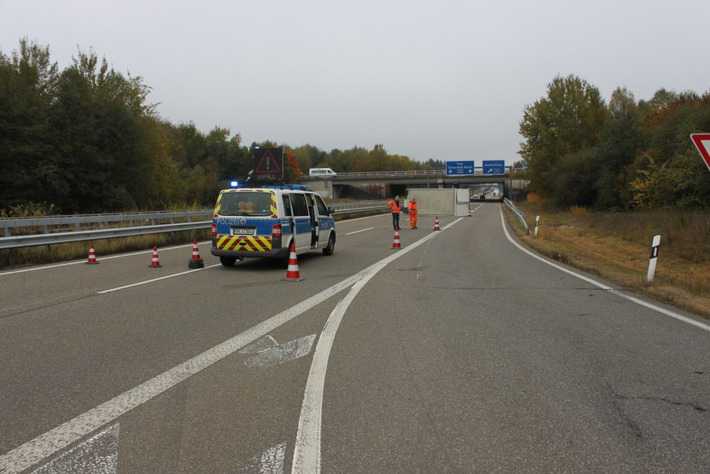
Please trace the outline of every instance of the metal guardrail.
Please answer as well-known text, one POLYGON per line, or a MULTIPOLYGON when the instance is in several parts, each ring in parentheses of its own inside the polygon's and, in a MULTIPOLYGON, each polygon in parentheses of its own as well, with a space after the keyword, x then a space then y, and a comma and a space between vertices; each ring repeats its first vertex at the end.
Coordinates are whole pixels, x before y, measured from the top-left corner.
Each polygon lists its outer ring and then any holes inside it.
MULTIPOLYGON (((205 230, 210 228, 212 220, 203 221, 153 225, 146 226, 120 227, 105 229, 84 230, 69 232, 62 232, 4 237, 0 238, 0 250, 76 242, 148 235, 173 232, 205 230)), ((389 209, 385 205, 378 206, 338 209, 333 212, 334 217, 343 215, 375 213, 380 211, 385 212, 389 209)))
POLYGON ((40 227, 44 233, 48 233, 50 227, 63 226, 73 226, 78 232, 83 224, 115 224, 135 222, 150 222, 154 225, 160 221, 183 219, 190 223, 194 219, 211 215, 212 209, 202 209, 200 210, 178 211, 162 211, 127 213, 82 214, 70 215, 59 215, 55 216, 0 219, 0 225, 4 230, 4 236, 9 238, 13 233, 13 229, 40 227))
POLYGON ((407 171, 381 171, 359 172, 338 172, 336 178, 380 177, 416 177, 425 176, 423 177, 432 176, 430 177, 444 176, 443 170, 411 170, 407 171))
POLYGON ((524 212, 517 208, 508 198, 504 198, 504 202, 518 218, 524 227, 528 235, 530 232, 526 219, 524 212))
MULTIPOLYGON (((3 230, 4 237, 9 237, 14 234, 18 234, 17 229, 37 228, 43 233, 50 233, 50 227, 73 227, 75 231, 80 231, 83 225, 139 224, 148 223, 155 225, 162 223, 175 223, 176 220, 190 222, 194 220, 203 220, 211 216, 212 208, 205 209, 182 211, 161 211, 126 213, 84 214, 68 215, 59 215, 43 217, 31 217, 0 219, 0 226, 3 230)), ((347 209, 356 206, 376 206, 383 201, 362 201, 339 203, 334 203, 329 206, 336 210, 347 209)))
MULTIPOLYGON (((389 171, 346 172, 337 172, 335 176, 316 176, 312 177, 304 175, 303 180, 336 180, 379 178, 396 178, 419 177, 446 178, 463 178, 470 177, 470 175, 447 175, 444 169, 432 169, 428 170, 389 171)), ((488 176, 498 178, 503 176, 508 177, 508 170, 505 175, 488 175, 484 174, 482 169, 476 169, 473 176, 488 176)), ((506 167, 509 171, 511 167, 506 167)))
POLYGON ((358 207, 365 207, 380 206, 384 205, 382 199, 377 200, 365 200, 336 203, 327 204, 331 208, 335 210, 352 209, 358 207))

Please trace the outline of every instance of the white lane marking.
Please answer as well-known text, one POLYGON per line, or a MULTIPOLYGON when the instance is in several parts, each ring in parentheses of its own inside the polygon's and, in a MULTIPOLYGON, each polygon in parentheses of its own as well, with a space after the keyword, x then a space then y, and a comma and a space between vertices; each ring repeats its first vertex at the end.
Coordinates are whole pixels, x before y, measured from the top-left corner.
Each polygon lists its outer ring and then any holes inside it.
POLYGON ((284 464, 286 449, 286 443, 282 443, 278 445, 268 449, 261 454, 259 466, 259 474, 283 474, 284 470, 284 464))
POLYGON ((117 472, 118 468, 119 434, 119 424, 116 423, 54 459, 34 470, 32 474, 66 474, 79 472, 86 473, 113 474, 117 472))
POLYGON ((260 474, 283 474, 284 470, 284 463, 286 451, 286 443, 282 443, 269 448, 260 455, 249 459, 244 465, 239 467, 237 473, 252 474, 256 472, 260 474))
MULTIPOLYGON (((441 234, 441 232, 429 234, 392 255, 382 260, 369 268, 367 272, 351 289, 345 297, 338 303, 329 316, 318 340, 306 383, 294 449, 292 465, 292 474, 303 474, 320 473, 321 467, 321 440, 323 393, 328 361, 337 330, 349 306, 362 289, 376 274, 390 263, 401 257, 441 234)), ((464 219, 460 218, 445 226, 442 230, 446 230, 464 219)))
POLYGON ((576 277, 590 284, 627 300, 675 319, 689 324, 706 331, 710 332, 710 326, 701 322, 635 297, 624 293, 609 286, 550 261, 538 255, 524 247, 512 238, 507 229, 502 209, 502 207, 499 207, 501 222, 504 232, 508 240, 521 251, 538 260, 563 272, 576 277))
POLYGON ((375 229, 375 227, 369 227, 367 228, 362 229, 355 231, 346 233, 345 235, 348 236, 357 234, 375 229))
POLYGON ((348 223, 368 219, 379 217, 389 216, 389 213, 381 213, 383 214, 378 214, 357 218, 349 219, 345 219, 337 221, 338 222, 348 223))
MULTIPOLYGON (((33 267, 3 272, 0 273, 0 277, 10 275, 30 272, 44 270, 48 270, 86 263, 86 259, 82 259, 69 262, 49 265, 37 267, 33 267)), ((134 256, 141 255, 150 254, 153 250, 147 250, 141 251, 108 256, 98 256, 99 261, 109 260, 134 256)), ((164 252, 178 249, 191 247, 192 243, 176 246, 161 248, 159 252, 164 252)), ((197 243, 200 245, 212 242, 210 241, 205 241, 197 243)))
POLYGON ((268 335, 257 340, 237 352, 240 354, 249 355, 254 354, 268 350, 278 345, 278 343, 274 337, 270 335, 268 335))
POLYGON ((83 437, 109 423, 128 412, 241 349, 252 342, 269 334, 282 325, 292 320, 353 285, 380 263, 375 263, 355 274, 277 314, 239 334, 172 368, 92 409, 73 418, 37 437, 0 456, 0 474, 22 471, 78 441, 83 437))
POLYGON ((106 294, 119 291, 130 288, 148 284, 159 281, 171 278, 182 276, 196 272, 202 271, 217 267, 222 264, 212 264, 204 267, 171 274, 155 278, 121 286, 109 289, 97 291, 97 294, 106 294))
POLYGON ((245 365, 250 368, 268 368, 301 358, 310 353, 317 335, 313 334, 304 337, 298 338, 265 350, 259 352, 244 361, 245 365))

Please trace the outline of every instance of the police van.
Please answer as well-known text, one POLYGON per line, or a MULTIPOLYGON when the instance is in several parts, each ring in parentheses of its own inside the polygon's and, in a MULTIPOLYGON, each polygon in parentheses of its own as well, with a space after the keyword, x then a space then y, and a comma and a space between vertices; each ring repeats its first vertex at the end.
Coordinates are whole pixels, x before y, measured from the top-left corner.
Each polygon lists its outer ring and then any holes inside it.
POLYGON ((335 222, 331 211, 325 204, 319 195, 299 185, 272 185, 256 187, 241 187, 225 189, 219 193, 214 211, 211 229, 212 243, 211 253, 219 258, 223 266, 233 266, 235 262, 247 257, 263 257, 288 258, 290 241, 294 240, 297 254, 321 250, 324 255, 332 255, 335 249, 336 237, 335 222))

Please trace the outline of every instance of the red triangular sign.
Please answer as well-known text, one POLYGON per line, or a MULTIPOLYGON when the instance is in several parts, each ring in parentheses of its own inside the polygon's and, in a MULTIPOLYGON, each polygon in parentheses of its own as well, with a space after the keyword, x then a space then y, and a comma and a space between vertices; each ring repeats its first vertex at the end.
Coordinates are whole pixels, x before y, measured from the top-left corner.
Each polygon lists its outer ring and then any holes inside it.
POLYGON ((710 133, 696 133, 690 135, 691 140, 700 154, 705 163, 710 171, 710 133))
POLYGON ((266 153, 262 158, 257 165, 255 172, 259 174, 265 174, 278 173, 280 170, 280 166, 278 162, 274 156, 270 153, 266 153))

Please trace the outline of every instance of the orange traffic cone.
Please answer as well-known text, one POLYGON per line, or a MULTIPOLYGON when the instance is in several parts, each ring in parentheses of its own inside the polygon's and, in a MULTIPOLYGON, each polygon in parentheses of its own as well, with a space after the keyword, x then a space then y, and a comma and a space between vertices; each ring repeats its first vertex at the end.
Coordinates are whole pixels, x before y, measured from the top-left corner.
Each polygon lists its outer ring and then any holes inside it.
POLYGON ((89 249, 88 258, 86 263, 89 264, 96 264, 100 263, 97 260, 95 250, 92 243, 91 242, 89 249))
POLYGON ((288 267, 285 279, 287 281, 300 281, 303 279, 300 275, 296 251, 295 242, 294 240, 291 240, 289 247, 289 252, 288 267))
POLYGON ((149 267, 152 268, 160 268, 161 266, 159 259, 159 255, 158 253, 157 246, 154 245, 152 252, 151 263, 149 267))
POLYGON ((433 226, 433 231, 439 231, 441 230, 439 221, 438 216, 435 216, 435 218, 433 226))
POLYGON ((401 247, 400 239, 400 235, 398 230, 395 230, 394 235, 392 246, 391 248, 394 249, 400 249, 401 247))
POLYGON ((199 249, 196 241, 193 240, 192 245, 192 256, 189 262, 188 267, 192 269, 204 268, 204 262, 199 253, 199 249))

